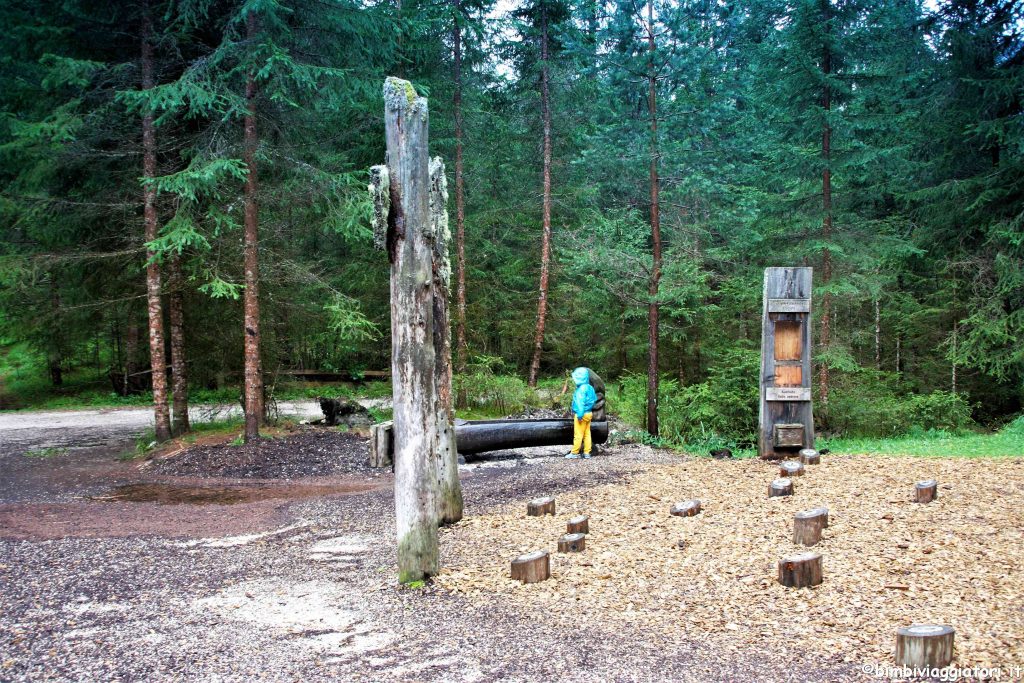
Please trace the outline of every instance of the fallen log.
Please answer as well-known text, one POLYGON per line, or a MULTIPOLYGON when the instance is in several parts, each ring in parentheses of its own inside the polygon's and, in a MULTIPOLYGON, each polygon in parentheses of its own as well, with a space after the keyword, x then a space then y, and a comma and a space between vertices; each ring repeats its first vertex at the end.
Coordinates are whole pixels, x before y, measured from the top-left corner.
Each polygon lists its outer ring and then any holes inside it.
MULTIPOLYGON (((571 419, 512 419, 508 420, 455 421, 456 446, 459 453, 465 455, 515 448, 563 445, 570 446, 573 441, 573 423, 571 419)), ((608 440, 608 421, 591 422, 591 431, 593 443, 602 444, 608 440)))
POLYGON ((919 624, 897 629, 896 658, 896 665, 913 669, 940 669, 950 664, 953 658, 955 630, 949 625, 933 625, 919 624))

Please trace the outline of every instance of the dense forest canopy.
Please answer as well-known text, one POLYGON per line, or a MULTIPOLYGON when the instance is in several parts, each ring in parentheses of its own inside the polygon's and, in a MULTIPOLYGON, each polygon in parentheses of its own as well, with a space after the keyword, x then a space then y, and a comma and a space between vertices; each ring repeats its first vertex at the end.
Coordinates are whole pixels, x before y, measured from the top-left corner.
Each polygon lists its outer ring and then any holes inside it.
MULTIPOLYGON (((519 0, 511 5, 483 0, 154 0, 37 2, 6 0, 0 14, 0 334, 7 348, 26 349, 54 384, 78 371, 130 385, 163 349, 176 377, 197 387, 242 382, 251 395, 289 369, 359 372, 388 368, 388 263, 372 243, 367 169, 383 159, 382 81, 390 74, 409 79, 430 101, 432 151, 446 159, 451 195, 456 368, 465 376, 529 374, 539 339, 539 375, 551 377, 582 363, 620 380, 619 407, 666 438, 747 440, 754 431, 763 267, 806 264, 815 268, 815 410, 824 432, 887 433, 909 428, 999 424, 1020 411, 1024 390, 1024 162, 1022 4, 1014 0, 734 0, 612 1, 519 0), (651 392, 661 425, 651 424, 651 392)), ((173 395, 184 400, 183 384, 164 389, 173 395)))

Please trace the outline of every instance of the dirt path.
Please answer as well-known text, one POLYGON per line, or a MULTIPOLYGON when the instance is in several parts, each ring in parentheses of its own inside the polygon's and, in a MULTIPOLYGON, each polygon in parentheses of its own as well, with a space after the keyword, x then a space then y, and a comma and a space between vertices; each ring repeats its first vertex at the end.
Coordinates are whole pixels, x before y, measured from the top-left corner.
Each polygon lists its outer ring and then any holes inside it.
MULTIPOLYGON (((590 681, 783 681, 849 681, 857 676, 848 666, 802 656, 797 647, 780 653, 745 646, 734 650, 591 621, 569 628, 525 615, 512 605, 476 606, 472 601, 438 589, 408 590, 395 586, 392 498, 385 477, 368 490, 242 501, 232 505, 81 500, 82 492, 138 479, 138 471, 114 459, 113 449, 95 446, 47 458, 28 458, 5 440, 0 449, 2 486, 0 494, 0 680, 167 680, 522 681, 545 680, 590 681), (96 522, 68 533, 40 533, 25 520, 53 514, 64 521, 76 515, 96 522), (20 458, 33 463, 19 473, 5 473, 20 458)), ((590 461, 566 461, 558 457, 506 458, 489 465, 463 467, 467 515, 478 515, 511 502, 623 480, 651 464, 675 458, 641 447, 623 447, 590 461)), ((92 427, 67 428, 66 443, 96 438, 92 427)), ((451 560, 454 549, 442 547, 443 562, 451 560)), ((308 485, 294 480, 265 485, 308 485)))

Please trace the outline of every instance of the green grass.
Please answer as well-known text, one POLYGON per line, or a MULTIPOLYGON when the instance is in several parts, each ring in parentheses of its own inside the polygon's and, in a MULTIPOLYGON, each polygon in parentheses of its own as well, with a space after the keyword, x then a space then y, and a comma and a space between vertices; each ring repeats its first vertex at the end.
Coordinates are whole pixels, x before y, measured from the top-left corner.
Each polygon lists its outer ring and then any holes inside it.
POLYGON ((1014 428, 1014 424, 996 433, 975 433, 953 434, 942 432, 929 432, 898 437, 877 439, 849 438, 824 439, 819 441, 818 448, 828 448, 837 453, 877 455, 897 455, 939 457, 1024 457, 1024 429, 1014 428))
POLYGON ((61 456, 66 454, 68 452, 66 448, 52 447, 39 449, 29 450, 23 454, 27 457, 39 458, 43 459, 61 456))

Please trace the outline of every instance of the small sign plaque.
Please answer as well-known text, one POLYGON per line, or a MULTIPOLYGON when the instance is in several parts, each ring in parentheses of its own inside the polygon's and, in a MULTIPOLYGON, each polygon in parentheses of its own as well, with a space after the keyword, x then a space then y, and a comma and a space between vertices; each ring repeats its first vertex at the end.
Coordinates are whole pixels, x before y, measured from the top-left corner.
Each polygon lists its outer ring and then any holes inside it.
POLYGON ((810 388, 794 387, 766 387, 766 400, 771 401, 811 401, 810 388))
POLYGON ((810 310, 810 299, 791 299, 771 298, 768 302, 768 312, 793 313, 808 313, 810 310))

